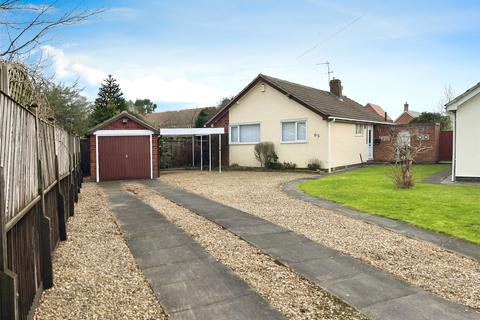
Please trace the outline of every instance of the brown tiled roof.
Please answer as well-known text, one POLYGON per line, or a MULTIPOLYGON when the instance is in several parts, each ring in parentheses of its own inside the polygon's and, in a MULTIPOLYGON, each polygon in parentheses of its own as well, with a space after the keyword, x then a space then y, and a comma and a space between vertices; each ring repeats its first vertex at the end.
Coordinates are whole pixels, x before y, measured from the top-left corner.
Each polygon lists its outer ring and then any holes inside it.
MULTIPOLYGON (((378 105, 371 103, 367 103, 367 104, 365 107, 373 109, 374 111, 384 119, 385 119, 385 115, 386 113, 382 107, 378 105)), ((392 121, 392 120, 388 114, 387 115, 387 121, 392 121)))
POLYGON ((189 128, 194 127, 197 116, 201 112, 202 108, 195 108, 191 109, 186 109, 175 111, 171 111, 151 113, 145 115, 145 120, 155 126, 161 128, 189 128))
POLYGON ((249 90, 256 84, 261 81, 266 83, 278 90, 290 98, 324 117, 324 118, 333 117, 376 122, 382 122, 385 120, 374 111, 365 107, 346 96, 338 97, 330 92, 307 86, 260 74, 225 107, 216 114, 207 124, 214 122, 221 115, 232 106, 249 90))

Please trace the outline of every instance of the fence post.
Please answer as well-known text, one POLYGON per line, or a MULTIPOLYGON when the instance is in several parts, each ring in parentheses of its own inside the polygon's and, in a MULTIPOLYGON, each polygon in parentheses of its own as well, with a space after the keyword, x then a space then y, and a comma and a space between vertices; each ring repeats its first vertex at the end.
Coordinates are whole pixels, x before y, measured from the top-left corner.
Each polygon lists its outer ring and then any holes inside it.
POLYGON ((64 197, 61 191, 61 183, 59 174, 59 170, 58 155, 55 155, 55 168, 57 184, 57 212, 58 216, 59 234, 59 238, 62 242, 63 241, 67 240, 66 219, 65 214, 65 202, 64 197))
POLYGON ((35 125, 36 135, 37 166, 38 189, 38 193, 40 197, 40 201, 38 205, 38 213, 40 217, 39 235, 40 239, 40 259, 42 274, 42 282, 45 289, 51 288, 53 285, 53 273, 52 256, 51 233, 51 226, 50 219, 45 214, 45 198, 43 190, 44 186, 42 164, 40 152, 40 136, 41 132, 39 123, 38 108, 36 108, 36 114, 35 112, 36 121, 35 125))
POLYGON ((18 279, 16 275, 8 269, 7 256, 7 243, 5 225, 5 191, 3 167, 0 167, 0 314, 2 320, 18 320, 18 279))
POLYGON ((38 166, 39 170, 38 173, 39 192, 41 199, 39 204, 40 224, 40 255, 42 267, 42 273, 43 287, 46 289, 53 287, 53 269, 52 256, 51 233, 51 225, 50 218, 45 215, 45 199, 43 191, 43 177, 41 169, 41 161, 42 160, 38 159, 38 166))

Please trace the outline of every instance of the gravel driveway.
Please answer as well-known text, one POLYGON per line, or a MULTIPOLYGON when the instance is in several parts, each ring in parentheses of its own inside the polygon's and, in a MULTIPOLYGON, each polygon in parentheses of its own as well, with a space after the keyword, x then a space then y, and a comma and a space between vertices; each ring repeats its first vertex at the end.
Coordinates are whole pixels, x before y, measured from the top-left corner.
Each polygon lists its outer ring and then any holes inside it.
POLYGON ((151 189, 141 184, 125 183, 126 189, 139 197, 192 237, 197 242, 213 257, 228 267, 262 296, 275 308, 289 319, 300 320, 314 319, 363 320, 369 319, 357 311, 331 295, 285 266, 278 264, 270 257, 229 231, 206 219, 170 201, 151 189))
POLYGON ((250 213, 302 234, 325 245, 360 259, 420 287, 453 301, 480 310, 480 263, 476 261, 460 256, 428 243, 412 239, 370 224, 347 217, 329 210, 322 209, 310 203, 291 198, 281 190, 282 185, 288 181, 306 176, 305 174, 264 172, 233 172, 213 173, 192 171, 162 173, 160 180, 205 196, 211 199, 250 213))
POLYGON ((61 242, 55 252, 53 264, 54 272, 54 287, 44 292, 35 314, 36 320, 55 319, 165 319, 166 318, 152 291, 135 262, 113 218, 102 190, 95 183, 86 183, 82 189, 79 201, 75 209, 75 215, 69 219, 67 228, 69 237, 67 241, 61 242))

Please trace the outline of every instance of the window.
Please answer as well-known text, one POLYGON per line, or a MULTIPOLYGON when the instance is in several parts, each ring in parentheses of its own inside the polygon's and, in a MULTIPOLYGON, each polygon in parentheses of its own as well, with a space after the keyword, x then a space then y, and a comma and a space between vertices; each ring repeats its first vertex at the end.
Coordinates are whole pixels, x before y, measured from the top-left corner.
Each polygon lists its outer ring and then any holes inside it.
POLYGON ((306 142, 306 123, 305 119, 300 121, 283 121, 281 124, 281 139, 282 143, 297 143, 306 142))
POLYGON ((362 136, 363 134, 363 125, 361 124, 356 124, 355 127, 355 136, 362 136))
POLYGON ((260 142, 260 124, 244 124, 240 125, 230 125, 230 144, 251 144, 260 142))

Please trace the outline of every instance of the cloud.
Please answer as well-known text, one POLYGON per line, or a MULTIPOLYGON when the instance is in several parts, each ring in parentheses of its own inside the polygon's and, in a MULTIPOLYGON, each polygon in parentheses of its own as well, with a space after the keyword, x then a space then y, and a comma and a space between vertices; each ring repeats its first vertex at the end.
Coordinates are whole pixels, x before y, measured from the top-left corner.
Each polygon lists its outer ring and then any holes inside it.
MULTIPOLYGON (((195 83, 184 77, 161 77, 147 70, 122 68, 121 70, 115 70, 111 71, 118 81, 127 99, 148 98, 156 102, 183 103, 187 105, 193 105, 204 106, 213 105, 226 95, 223 91, 215 87, 199 83, 195 83)), ((86 88, 86 93, 90 99, 93 99, 103 79, 107 76, 109 72, 89 66, 78 60, 91 60, 87 57, 79 55, 68 55, 61 49, 50 46, 43 46, 42 50, 44 54, 52 63, 52 68, 57 80, 66 82, 78 80, 78 82, 86 88)))

